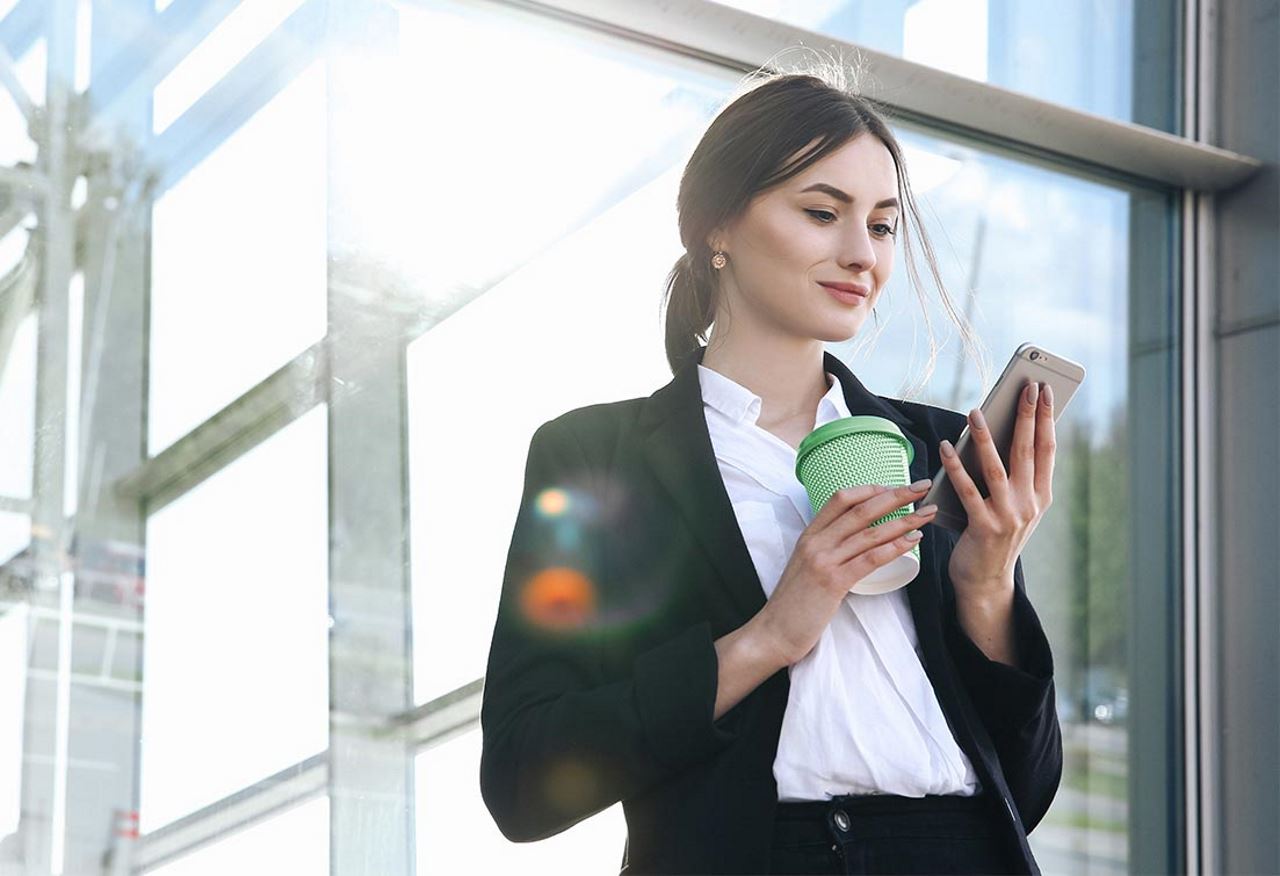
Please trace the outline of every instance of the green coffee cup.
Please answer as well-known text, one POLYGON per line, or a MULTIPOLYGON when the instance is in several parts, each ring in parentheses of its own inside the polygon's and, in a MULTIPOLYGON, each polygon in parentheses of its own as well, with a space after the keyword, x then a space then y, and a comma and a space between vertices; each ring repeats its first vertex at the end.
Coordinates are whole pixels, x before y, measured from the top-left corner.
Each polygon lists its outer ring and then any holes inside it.
MULTIPOLYGON (((882 417, 864 415, 842 418, 825 424, 807 435, 798 447, 795 474, 805 488, 815 516, 837 490, 868 484, 900 486, 910 483, 910 465, 914 455, 914 447, 894 422, 882 417)), ((920 564, 920 551, 918 542, 911 550, 859 581, 850 592, 869 595, 888 592, 906 585, 918 575, 920 564)), ((913 513, 915 509, 912 503, 887 514, 871 523, 876 526, 913 513)))

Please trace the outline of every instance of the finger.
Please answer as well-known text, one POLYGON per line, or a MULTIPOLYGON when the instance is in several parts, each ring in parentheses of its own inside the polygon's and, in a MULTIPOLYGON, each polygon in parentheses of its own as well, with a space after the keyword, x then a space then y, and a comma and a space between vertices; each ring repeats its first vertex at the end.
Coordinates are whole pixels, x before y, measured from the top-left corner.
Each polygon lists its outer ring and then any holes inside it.
POLYGON ((978 461, 993 509, 999 512, 1007 510, 1011 507, 1010 488, 1004 463, 1000 456, 980 409, 974 407, 969 414, 971 439, 977 446, 978 461))
POLYGON ((849 570, 849 576, 856 580, 852 588, 856 593, 857 582, 862 580, 879 568, 891 562, 920 543, 923 533, 918 529, 914 529, 888 542, 861 553, 850 560, 842 567, 849 570), (908 537, 915 533, 920 533, 919 537, 908 537))
POLYGON ((1056 436, 1052 392, 1047 382, 1040 394, 1040 399, 1037 408, 1037 418, 1035 448, 1035 493, 1040 499, 1042 508, 1050 499, 1056 447, 1056 436))
POLYGON ((1019 398, 1013 438, 1010 450, 1009 475, 1010 484, 1015 495, 1021 496, 1034 489, 1034 476, 1037 459, 1035 439, 1039 423, 1038 384, 1032 380, 1026 384, 1019 398))
POLYGON ((950 443, 944 440, 941 445, 942 451, 941 455, 944 468, 955 492, 963 505, 969 521, 989 523, 990 513, 987 508, 986 503, 967 471, 962 464, 957 453, 950 443))
POLYGON ((885 491, 884 485, 876 484, 866 484, 841 489, 833 493, 814 518, 814 522, 820 528, 824 528, 851 508, 885 491))
POLYGON ((847 534, 841 542, 836 554, 838 562, 846 562, 853 556, 900 537, 911 530, 933 521, 938 507, 934 504, 914 510, 912 513, 877 524, 868 526, 847 534))
POLYGON ((840 543, 855 532, 866 528, 876 521, 911 502, 922 498, 928 490, 929 482, 921 490, 915 490, 909 485, 900 486, 870 498, 850 508, 831 527, 834 536, 840 543))

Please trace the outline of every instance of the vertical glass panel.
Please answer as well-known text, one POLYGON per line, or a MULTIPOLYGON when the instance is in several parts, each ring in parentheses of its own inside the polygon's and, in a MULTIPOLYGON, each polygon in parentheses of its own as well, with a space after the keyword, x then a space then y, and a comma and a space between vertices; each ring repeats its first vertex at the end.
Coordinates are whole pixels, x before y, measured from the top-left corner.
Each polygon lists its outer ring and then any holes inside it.
POLYGON ((237 131, 217 133, 226 141, 157 200, 153 212, 148 449, 154 455, 297 355, 326 332, 326 254, 325 95, 324 65, 315 62, 237 131))
MULTIPOLYGON (((401 56, 438 59, 434 46, 459 56, 496 51, 525 74, 513 81, 501 68, 477 68, 464 100, 502 106, 503 112, 476 115, 464 141, 421 136, 409 148, 419 166, 451 169, 410 184, 438 186, 444 203, 427 249, 404 239, 404 252, 392 254, 413 287, 425 289, 421 320, 435 324, 408 347, 408 387, 416 700, 428 701, 483 675, 529 436, 540 423, 571 407, 622 393, 647 393, 668 379, 658 318, 658 282, 680 252, 672 211, 680 166, 729 83, 619 48, 612 54, 539 21, 516 28, 508 20, 443 6, 437 11, 402 18, 401 56), (519 150, 510 148, 513 130, 521 130, 519 150)), ((462 96, 443 86, 420 96, 443 112, 462 96)), ((425 76, 412 78, 415 90, 434 80, 425 76)))
POLYGON ((318 876, 329 872, 329 801, 326 795, 288 809, 263 821, 231 834, 224 839, 149 871, 156 876, 224 876, 231 873, 260 873, 269 861, 275 871, 318 876))
POLYGON ((147 519, 147 609, 143 667, 141 829, 145 833, 218 801, 328 748, 327 596, 328 564, 326 408, 320 405, 147 519))
POLYGON ((481 749, 481 734, 474 730, 423 752, 416 757, 417 819, 417 873, 423 876, 451 873, 498 873, 517 872, 531 876, 570 876, 618 872, 621 868, 625 844, 626 826, 621 804, 614 805, 556 835, 535 843, 513 844, 501 834, 486 809, 477 781, 481 749))
POLYGON ((1176 48, 1181 5, 1154 0, 1118 0, 1102 3, 1085 0, 1055 3, 1021 2, 1017 0, 820 0, 722 0, 725 5, 845 40, 886 54, 1102 116, 1178 132, 1177 95, 1180 86, 1176 48))

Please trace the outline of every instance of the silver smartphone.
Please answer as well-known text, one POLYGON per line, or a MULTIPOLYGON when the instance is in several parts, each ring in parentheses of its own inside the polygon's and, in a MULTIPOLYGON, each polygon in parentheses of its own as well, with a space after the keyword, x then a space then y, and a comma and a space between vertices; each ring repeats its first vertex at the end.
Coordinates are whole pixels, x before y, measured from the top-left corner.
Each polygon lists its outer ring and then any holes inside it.
MULTIPOLYGON (((1019 399, 1025 386, 1030 383, 1045 383, 1053 388, 1055 425, 1085 377, 1085 368, 1078 363, 1028 342, 1017 348, 980 407, 1007 473, 1019 399)), ((932 503, 939 505, 933 522, 960 533, 967 525, 967 516, 963 504, 950 482, 945 468, 939 468, 928 493, 916 506, 932 503)), ((985 499, 990 495, 981 472, 978 448, 971 440, 967 424, 955 445, 960 460, 985 499)))

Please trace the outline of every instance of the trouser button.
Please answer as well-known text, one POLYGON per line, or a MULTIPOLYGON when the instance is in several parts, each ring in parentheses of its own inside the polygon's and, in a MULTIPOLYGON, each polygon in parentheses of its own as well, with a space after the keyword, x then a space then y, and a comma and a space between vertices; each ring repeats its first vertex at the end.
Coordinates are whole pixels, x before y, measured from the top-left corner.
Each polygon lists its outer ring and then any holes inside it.
POLYGON ((841 832, 847 832, 850 827, 850 819, 844 810, 836 810, 833 816, 836 825, 841 832))

